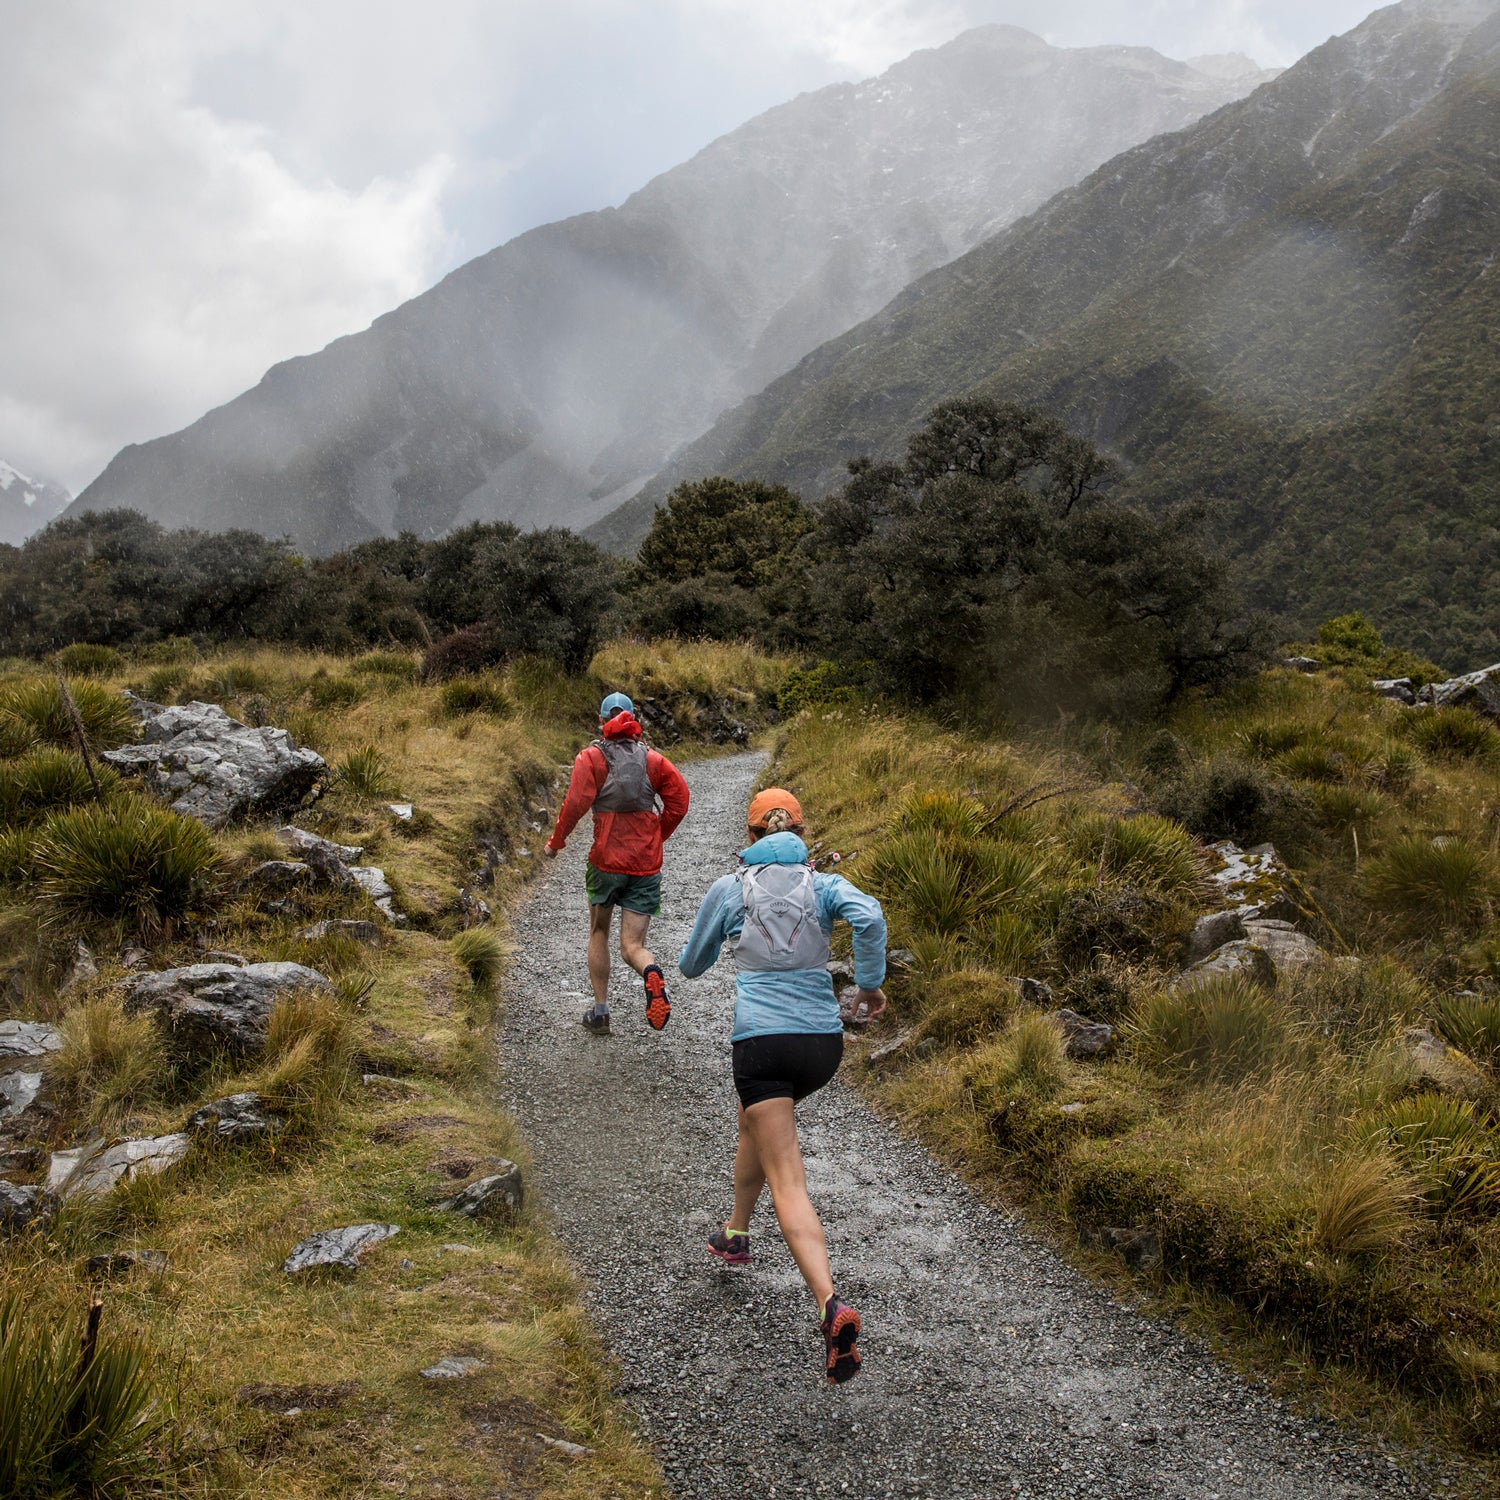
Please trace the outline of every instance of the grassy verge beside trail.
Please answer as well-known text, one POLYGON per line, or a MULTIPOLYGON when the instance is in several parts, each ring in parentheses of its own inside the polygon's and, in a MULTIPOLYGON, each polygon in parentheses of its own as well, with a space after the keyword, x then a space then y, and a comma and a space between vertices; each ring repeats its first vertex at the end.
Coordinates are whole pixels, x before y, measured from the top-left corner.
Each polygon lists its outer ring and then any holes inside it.
MULTIPOLYGON (((132 1437, 126 1397, 89 1395, 125 1435, 45 1453, 14 1449, 0 1420, 0 1467, 18 1494, 146 1491, 187 1495, 659 1496, 662 1476, 611 1394, 612 1367, 584 1315, 572 1272, 536 1212, 485 1224, 439 1206, 498 1157, 528 1165, 525 1146, 496 1100, 493 1032, 508 902, 519 894, 552 814, 567 761, 590 732, 602 684, 661 697, 691 736, 693 709, 746 678, 737 648, 620 648, 574 679, 539 661, 438 686, 417 682, 415 657, 395 651, 348 659, 255 649, 203 658, 179 642, 130 660, 71 661, 73 690, 97 749, 131 733, 112 708, 123 685, 158 701, 212 700, 247 722, 281 725, 329 759, 329 790, 294 820, 317 835, 365 847, 364 862, 384 869, 412 926, 382 926, 377 943, 298 936, 318 918, 377 918, 363 892, 305 891, 280 915, 242 880, 261 861, 284 857, 271 817, 207 836, 105 772, 97 797, 48 701, 53 674, 18 665, 0 678, 0 1018, 55 1022, 65 1045, 46 1065, 46 1114, 6 1140, 5 1178, 18 1185, 42 1180, 48 1151, 93 1138, 170 1134, 204 1101, 250 1089, 292 1122, 281 1136, 240 1147, 195 1144, 178 1167, 63 1206, 50 1228, 0 1241, 8 1349, 39 1348, 103 1286, 103 1345, 153 1415, 132 1437), (146 1018, 127 1016, 119 1003, 130 949, 142 947, 152 970, 197 961, 205 948, 310 965, 334 982, 336 997, 296 996, 276 1008, 264 1057, 186 1062, 146 1018), (366 1254, 358 1271, 284 1276, 281 1261, 311 1231, 365 1221, 399 1225, 400 1233, 366 1254), (165 1272, 121 1266, 103 1282, 84 1266, 90 1256, 147 1249, 166 1253, 165 1272), (472 929, 461 895, 488 866, 494 925, 472 929), (447 1356, 483 1361, 466 1379, 428 1380, 418 1373, 447 1356), (65 986, 81 938, 95 954, 98 974, 65 986), (415 806, 405 823, 386 808, 397 799, 415 806)), ((780 668, 762 659, 735 712, 762 723, 780 668)), ((9 1367, 0 1370, 0 1419, 30 1398, 9 1367)), ((70 1378, 78 1356, 72 1345, 32 1366, 70 1378)))
POLYGON ((1500 934, 1496 919, 1500 736, 1467 711, 1407 710, 1374 695, 1352 674, 1273 671, 1130 733, 1091 728, 1040 739, 979 737, 875 706, 812 706, 783 726, 773 776, 800 794, 822 855, 886 902, 894 944, 914 957, 895 984, 893 1014, 855 1053, 871 1096, 980 1184, 1024 1202, 1096 1271, 1125 1279, 1226 1334, 1280 1384, 1344 1415, 1371 1415, 1403 1438, 1493 1455, 1500 1446, 1500 934), (1269 987, 1234 978, 1170 988, 1192 921, 1215 905, 1209 840, 1274 841, 1300 881, 1301 926, 1326 955, 1269 987), (1069 1060, 1053 1007, 1114 1025, 1121 1042, 1102 1062, 1069 1060), (1132 1277, 1109 1245, 1143 1248, 1134 1232, 1155 1236, 1161 1260, 1132 1277), (1054 997, 1041 1007, 1023 1003, 1016 977, 1044 980, 1054 997), (1414 1049, 1414 1027, 1447 1040, 1441 1061, 1414 1049))

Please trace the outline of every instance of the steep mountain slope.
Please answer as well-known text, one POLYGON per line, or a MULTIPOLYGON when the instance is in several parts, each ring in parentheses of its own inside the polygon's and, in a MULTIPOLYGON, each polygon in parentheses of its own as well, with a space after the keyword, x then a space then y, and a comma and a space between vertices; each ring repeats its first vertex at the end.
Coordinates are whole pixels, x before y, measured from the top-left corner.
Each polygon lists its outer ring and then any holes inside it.
POLYGON ((434 289, 316 355, 274 367, 257 387, 176 435, 124 450, 78 500, 80 509, 134 507, 169 525, 246 526, 320 550, 405 528, 432 535, 472 519, 508 518, 523 524, 584 524, 609 510, 722 411, 885 302, 913 278, 969 249, 1129 145, 1188 123, 1249 91, 1264 76, 1243 59, 1205 59, 1201 69, 1137 48, 1057 49, 1014 27, 985 27, 908 59, 873 81, 821 90, 764 114, 650 184, 619 207, 534 230, 457 270, 434 289))
POLYGON ((759 476, 817 494, 838 483, 843 460, 856 453, 893 454, 936 401, 971 390, 1044 404, 1127 461, 1132 491, 1155 500, 1200 493, 1223 501, 1221 521, 1260 599, 1302 621, 1351 606, 1371 607, 1411 642, 1453 664, 1500 655, 1500 511, 1500 323, 1493 255, 1500 242, 1500 22, 1495 0, 1407 0, 1325 45, 1249 98, 1181 133, 1129 151, 1028 219, 911 287, 874 318, 820 349, 689 447, 639 499, 595 530, 623 546, 648 525, 651 502, 679 478, 711 473, 759 476))
POLYGON ((64 488, 49 481, 25 475, 0 459, 0 544, 18 545, 61 513, 73 499, 64 488))

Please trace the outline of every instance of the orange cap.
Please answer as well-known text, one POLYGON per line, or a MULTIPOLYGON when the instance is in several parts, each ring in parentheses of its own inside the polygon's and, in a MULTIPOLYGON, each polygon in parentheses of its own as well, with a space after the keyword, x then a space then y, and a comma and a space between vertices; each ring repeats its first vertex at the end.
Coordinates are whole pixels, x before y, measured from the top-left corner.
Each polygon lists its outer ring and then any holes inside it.
POLYGON ((803 823, 802 809, 796 797, 790 792, 781 788, 768 788, 758 793, 751 801, 747 821, 750 829, 761 829, 767 826, 769 815, 773 810, 782 809, 790 814, 793 825, 800 827, 803 823))

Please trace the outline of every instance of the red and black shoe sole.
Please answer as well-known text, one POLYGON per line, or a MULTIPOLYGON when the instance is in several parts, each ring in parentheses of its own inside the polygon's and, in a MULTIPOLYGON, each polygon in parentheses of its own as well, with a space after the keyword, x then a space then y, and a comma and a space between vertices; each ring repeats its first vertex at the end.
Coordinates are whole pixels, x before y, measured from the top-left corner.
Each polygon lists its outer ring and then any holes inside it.
POLYGON ((826 1379, 832 1384, 844 1384, 860 1372, 861 1358, 856 1347, 856 1340, 861 1330, 860 1316, 854 1308, 844 1305, 836 1311, 831 1328, 824 1333, 827 1349, 826 1379))
POLYGON ((660 1032, 670 1020, 671 1006, 666 993, 665 983, 659 972, 646 975, 645 984, 647 996, 646 1017, 651 1028, 660 1032))

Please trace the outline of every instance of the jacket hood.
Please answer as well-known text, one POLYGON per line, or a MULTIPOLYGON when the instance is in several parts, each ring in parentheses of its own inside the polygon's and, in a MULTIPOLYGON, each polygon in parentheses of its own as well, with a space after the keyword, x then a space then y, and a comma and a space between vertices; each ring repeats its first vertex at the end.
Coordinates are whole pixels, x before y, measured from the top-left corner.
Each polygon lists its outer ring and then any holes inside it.
POLYGON ((601 736, 606 739, 629 738, 639 738, 642 734, 642 726, 630 712, 622 712, 615 715, 601 727, 601 736))
POLYGON ((742 862, 748 864, 796 864, 807 863, 809 849, 799 836, 787 830, 766 836, 742 851, 740 857, 742 862))

